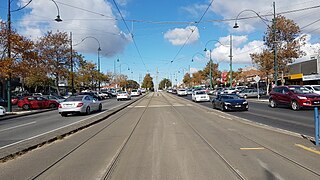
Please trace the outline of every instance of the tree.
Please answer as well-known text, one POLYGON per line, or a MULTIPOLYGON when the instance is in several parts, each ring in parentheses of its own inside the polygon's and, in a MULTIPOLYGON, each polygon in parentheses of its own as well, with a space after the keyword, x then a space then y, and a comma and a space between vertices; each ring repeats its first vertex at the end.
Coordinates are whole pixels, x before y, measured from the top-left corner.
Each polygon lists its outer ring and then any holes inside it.
POLYGON ((159 89, 164 89, 168 87, 171 87, 172 85, 171 81, 168 79, 165 78, 162 80, 161 81, 159 84, 159 89))
POLYGON ((45 34, 45 36, 41 37, 37 44, 37 48, 39 55, 42 60, 46 62, 47 66, 46 67, 48 71, 50 77, 52 77, 55 81, 57 89, 58 95, 60 95, 60 93, 58 89, 59 80, 63 80, 67 78, 70 66, 70 40, 68 37, 67 33, 63 32, 58 32, 54 33, 50 31, 45 34))
POLYGON ((275 45, 277 48, 277 55, 278 73, 282 71, 284 73, 288 72, 288 64, 293 62, 296 59, 303 56, 305 53, 301 50, 301 46, 305 45, 305 35, 301 36, 301 31, 299 27, 293 20, 287 19, 283 16, 279 15, 276 18, 276 24, 273 20, 273 24, 267 28, 267 32, 265 32, 264 39, 264 44, 266 45, 266 49, 259 53, 250 54, 253 63, 257 65, 259 69, 265 74, 268 81, 269 75, 274 74, 274 55, 275 45), (273 32, 275 26, 276 32, 273 32), (277 43, 274 43, 275 38, 277 43))
MULTIPOLYGON (((218 79, 221 75, 221 73, 218 69, 219 65, 218 63, 213 63, 211 59, 212 66, 211 64, 211 68, 212 78, 213 84, 217 84, 217 77, 218 79)), ((202 72, 203 72, 204 77, 208 77, 206 78, 204 78, 206 79, 204 80, 209 79, 210 82, 210 60, 205 67, 202 72)))
POLYGON ((127 88, 134 89, 138 89, 139 87, 139 83, 133 80, 128 80, 127 83, 127 88))
POLYGON ((153 79, 148 72, 145 76, 142 84, 142 88, 146 88, 146 89, 150 90, 154 88, 153 79))
POLYGON ((201 71, 199 71, 195 73, 193 73, 192 78, 192 82, 194 86, 197 85, 201 85, 205 78, 205 76, 203 72, 204 71, 199 70, 201 71))
POLYGON ((191 86, 192 81, 191 77, 189 73, 187 73, 184 75, 183 82, 184 84, 189 87, 191 86))

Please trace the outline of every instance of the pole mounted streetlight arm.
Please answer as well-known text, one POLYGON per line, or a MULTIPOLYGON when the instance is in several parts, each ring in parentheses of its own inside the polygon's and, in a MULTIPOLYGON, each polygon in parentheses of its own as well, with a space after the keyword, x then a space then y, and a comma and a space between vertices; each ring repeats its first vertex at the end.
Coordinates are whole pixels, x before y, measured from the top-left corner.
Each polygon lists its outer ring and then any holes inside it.
POLYGON ((95 39, 97 41, 99 48, 98 46, 98 51, 101 51, 101 48, 100 43, 98 39, 92 36, 88 36, 84 38, 80 41, 80 42, 72 46, 76 46, 80 44, 86 40, 86 39, 91 38, 95 39))
POLYGON ((195 53, 192 57, 191 62, 193 62, 194 61, 194 57, 198 54, 204 57, 205 59, 205 56, 199 52, 195 53))
POLYGON ((218 43, 223 46, 227 47, 228 45, 223 44, 219 41, 217 40, 211 40, 207 41, 207 43, 205 44, 205 48, 204 51, 207 51, 207 48, 206 48, 208 44, 208 43, 213 42, 213 41, 218 43))
POLYGON ((235 26, 234 24, 233 28, 239 28, 238 23, 237 25, 237 21, 239 17, 239 15, 243 13, 244 12, 252 12, 256 14, 264 23, 265 25, 266 23, 266 26, 270 28, 270 26, 265 22, 270 20, 265 19, 259 15, 260 14, 255 11, 250 9, 247 9, 242 11, 237 15, 235 22, 235 26))

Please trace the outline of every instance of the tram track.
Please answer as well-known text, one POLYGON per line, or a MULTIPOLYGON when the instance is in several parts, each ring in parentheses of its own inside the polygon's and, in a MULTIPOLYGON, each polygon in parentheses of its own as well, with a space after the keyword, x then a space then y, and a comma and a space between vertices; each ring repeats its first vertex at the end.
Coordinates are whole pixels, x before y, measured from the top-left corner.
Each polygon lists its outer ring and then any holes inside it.
MULTIPOLYGON (((305 165, 299 162, 288 156, 284 153, 280 152, 273 148, 269 146, 259 142, 256 140, 238 131, 233 130, 232 132, 234 133, 238 136, 257 145, 259 147, 263 148, 267 150, 276 156, 283 159, 288 162, 299 168, 304 170, 320 178, 320 173, 305 165)), ((232 165, 213 147, 206 139, 193 125, 188 122, 186 122, 196 133, 199 136, 211 147, 212 146, 212 148, 226 163, 235 173, 241 175, 237 170, 236 168, 232 167, 232 165)), ((232 117, 224 117, 217 114, 217 116, 223 117, 225 119, 231 120, 235 120, 235 118, 231 118, 234 116, 232 115, 228 115, 232 117)), ((185 120, 184 116, 173 106, 172 107, 176 112, 180 114, 181 118, 185 120)), ((177 101, 182 99, 175 96, 171 95, 169 96, 177 100, 177 101)), ((200 110, 207 112, 207 110, 204 110, 199 107, 200 110)), ((226 131, 230 131, 229 129, 225 128, 223 129, 226 131)), ((254 127, 260 127, 256 125, 258 124, 254 124, 254 127)), ((248 125, 247 121, 243 123, 248 125)), ((240 120, 236 121, 242 123, 240 120)), ((224 128, 221 125, 220 128, 224 128)), ((269 127, 268 130, 272 130, 269 127)), ((239 178, 243 178, 245 177, 241 177, 239 178)), ((185 99, 182 100, 186 101, 185 99)), ((277 131, 275 132, 280 132, 278 131, 277 131)))
MULTIPOLYGON (((126 111, 118 117, 113 120, 103 127, 101 127, 99 131, 95 132, 94 134, 90 136, 73 148, 67 152, 62 156, 58 159, 49 165, 44 168, 43 169, 43 170, 39 172, 35 175, 26 179, 34 180, 39 178, 51 169, 55 167, 57 164, 61 162, 69 156, 87 143, 102 132, 108 128, 124 116, 129 113, 134 109, 132 108, 128 108, 130 109, 126 109, 126 111)), ((106 173, 107 177, 111 175, 116 163, 120 156, 122 151, 125 147, 129 140, 139 123, 141 119, 142 118, 140 118, 135 124, 135 125, 130 134, 125 140, 121 147, 118 149, 120 149, 113 160, 107 168, 107 172, 106 173)), ((148 104, 149 104, 153 96, 153 93, 152 95, 148 94, 150 95, 144 97, 137 101, 133 107, 137 105, 141 100, 150 98, 149 99, 148 104)), ((141 116, 142 117, 146 109, 145 109, 142 114, 141 116)))

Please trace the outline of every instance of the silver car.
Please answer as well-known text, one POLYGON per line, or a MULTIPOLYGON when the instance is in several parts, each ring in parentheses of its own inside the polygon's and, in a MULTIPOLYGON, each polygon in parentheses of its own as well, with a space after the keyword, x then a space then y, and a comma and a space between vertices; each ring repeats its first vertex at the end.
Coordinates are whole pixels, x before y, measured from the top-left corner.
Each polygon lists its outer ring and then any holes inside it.
POLYGON ((71 96, 65 100, 66 101, 60 103, 59 106, 58 110, 62 117, 63 116, 67 116, 68 114, 75 113, 80 113, 87 114, 87 115, 94 111, 102 111, 102 105, 100 101, 96 99, 89 95, 78 95, 76 96, 71 96))

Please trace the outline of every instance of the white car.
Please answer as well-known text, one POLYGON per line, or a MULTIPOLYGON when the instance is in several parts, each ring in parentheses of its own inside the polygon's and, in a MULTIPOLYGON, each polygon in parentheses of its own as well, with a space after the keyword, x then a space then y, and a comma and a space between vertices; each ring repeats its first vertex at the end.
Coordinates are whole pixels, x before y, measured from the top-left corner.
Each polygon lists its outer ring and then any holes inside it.
POLYGON ((193 91, 192 96, 192 101, 198 102, 203 101, 210 101, 210 98, 208 94, 203 90, 199 90, 197 91, 193 91))
POLYGON ((58 109, 60 115, 61 113, 61 116, 67 116, 68 114, 75 113, 83 113, 88 115, 89 114, 94 111, 102 111, 102 105, 100 101, 96 99, 89 95, 78 95, 76 96, 71 96, 65 100, 66 101, 60 103, 58 109))
POLYGON ((131 92, 131 96, 139 96, 140 94, 140 93, 137 89, 133 89, 131 92))
POLYGON ((117 101, 124 100, 130 100, 131 98, 131 96, 128 92, 124 91, 120 91, 122 92, 118 92, 117 95, 117 101))
POLYGON ((304 85, 304 87, 308 89, 312 92, 318 94, 320 94, 320 85, 304 85))
POLYGON ((4 116, 6 112, 6 109, 2 106, 0 106, 0 116, 4 116))
POLYGON ((186 96, 187 94, 187 93, 186 89, 178 89, 177 91, 177 95, 180 96, 186 96))

